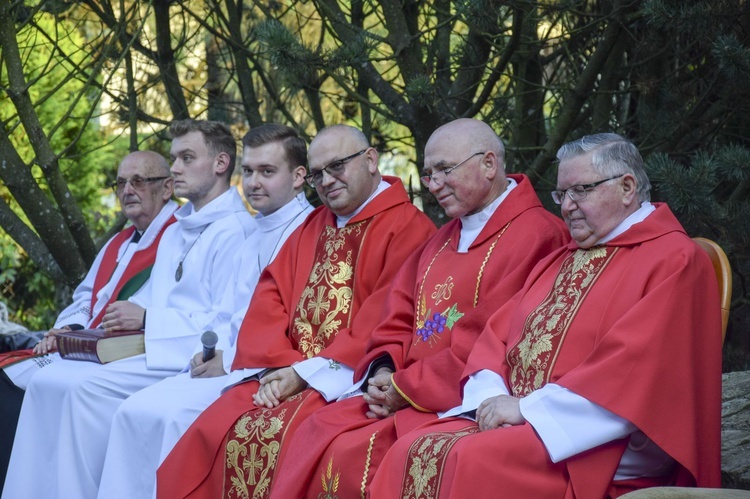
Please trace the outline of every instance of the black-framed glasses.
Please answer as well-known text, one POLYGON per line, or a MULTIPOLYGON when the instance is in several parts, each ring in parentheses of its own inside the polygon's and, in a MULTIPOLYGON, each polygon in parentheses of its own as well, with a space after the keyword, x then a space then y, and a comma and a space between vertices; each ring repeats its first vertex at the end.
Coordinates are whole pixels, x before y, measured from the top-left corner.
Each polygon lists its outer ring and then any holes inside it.
POLYGON ((141 190, 149 183, 167 179, 172 177, 168 176, 150 177, 144 178, 136 175, 129 179, 119 178, 109 186, 116 192, 121 192, 125 187, 128 183, 136 190, 141 190))
POLYGON ((304 177, 308 184, 312 187, 319 186, 323 180, 323 174, 324 172, 333 177, 338 179, 340 175, 343 175, 345 164, 355 158, 364 154, 369 148, 366 148, 351 155, 337 160, 333 161, 324 167, 318 170, 312 171, 304 177))
POLYGON ((453 166, 449 168, 436 171, 431 174, 425 174, 420 177, 420 181, 424 187, 429 188, 431 182, 435 182, 439 186, 443 185, 447 179, 448 174, 464 164, 474 157, 480 155, 486 154, 486 152, 477 152, 453 166))
POLYGON ((553 200, 557 205, 561 205, 563 203, 566 193, 570 199, 575 202, 585 199, 589 191, 598 186, 608 181, 619 178, 625 175, 624 173, 619 175, 608 178, 595 182, 587 184, 581 184, 572 186, 564 190, 555 190, 551 192, 553 200))

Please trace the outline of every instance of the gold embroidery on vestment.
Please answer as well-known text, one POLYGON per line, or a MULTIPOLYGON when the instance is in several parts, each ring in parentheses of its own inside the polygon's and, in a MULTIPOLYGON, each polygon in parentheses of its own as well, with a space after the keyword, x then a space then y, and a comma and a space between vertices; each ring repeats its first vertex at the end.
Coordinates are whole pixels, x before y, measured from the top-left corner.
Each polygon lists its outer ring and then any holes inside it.
POLYGON ((437 497, 447 456, 454 445, 461 438, 478 432, 478 426, 474 426, 455 432, 440 432, 423 435, 413 442, 409 449, 405 466, 405 474, 402 495, 402 499, 416 499, 437 497))
POLYGON ((378 432, 374 432, 371 436, 369 440, 363 476, 362 479, 360 492, 361 494, 361 499, 365 499, 366 495, 367 477, 369 472, 374 444, 375 439, 378 432))
POLYGON ((543 301, 527 316, 522 334, 515 346, 508 350, 507 361, 511 368, 510 383, 513 395, 517 397, 522 397, 538 389, 548 381, 567 332, 582 303, 598 277, 605 268, 616 252, 616 248, 597 247, 587 250, 577 250, 562 263, 553 287, 543 301))
POLYGON ((338 489, 340 477, 340 471, 337 470, 335 475, 332 474, 334 456, 331 456, 325 472, 321 476, 321 484, 324 491, 318 494, 318 499, 337 499, 338 496, 334 495, 338 489))
POLYGON ((352 303, 355 260, 359 250, 346 249, 347 237, 359 238, 358 242, 361 247, 365 237, 360 237, 366 226, 364 221, 338 229, 327 225, 321 237, 325 239, 323 248, 325 254, 317 257, 308 279, 308 283, 301 296, 296 309, 296 316, 293 322, 293 334, 298 337, 299 349, 306 358, 312 358, 327 346, 330 339, 336 335, 341 327, 348 327, 342 321, 347 320, 352 303))
POLYGON ((452 294, 453 286, 453 276, 448 276, 444 283, 435 285, 435 289, 430 297, 435 301, 435 305, 439 305, 443 300, 451 299, 450 298, 452 294))
POLYGON ((473 303, 473 306, 476 307, 479 301, 479 291, 481 282, 484 272, 486 266, 495 247, 504 233, 510 225, 511 222, 508 222, 501 230, 497 237, 490 247, 483 261, 478 273, 473 303))
POLYGON ((277 462, 279 451, 283 443, 287 430, 313 391, 304 391, 285 399, 292 409, 277 407, 273 409, 261 408, 248 411, 240 417, 230 432, 225 448, 225 459, 226 463, 223 498, 262 499, 268 497, 277 462), (232 483, 227 491, 227 482, 232 483))
POLYGON ((266 493, 270 482, 269 472, 274 469, 280 446, 276 437, 283 427, 286 409, 281 410, 277 416, 271 416, 272 412, 268 409, 254 411, 241 417, 234 426, 234 432, 237 438, 227 442, 226 449, 226 466, 234 472, 231 481, 232 485, 227 493, 231 496, 235 495, 244 499, 263 497, 266 493), (249 492, 248 485, 254 487, 252 497, 249 492), (254 440, 251 444, 247 445, 249 440, 254 440))

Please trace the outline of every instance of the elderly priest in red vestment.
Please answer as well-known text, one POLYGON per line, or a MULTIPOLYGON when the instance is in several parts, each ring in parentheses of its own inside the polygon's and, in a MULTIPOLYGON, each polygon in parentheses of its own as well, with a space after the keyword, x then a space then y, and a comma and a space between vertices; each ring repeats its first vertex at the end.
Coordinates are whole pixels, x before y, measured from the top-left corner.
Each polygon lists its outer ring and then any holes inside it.
POLYGON ((721 322, 718 289, 712 266, 705 252, 692 241, 666 205, 648 202, 650 185, 635 145, 615 134, 598 134, 564 145, 559 152, 557 190, 553 192, 574 242, 539 263, 518 295, 491 318, 469 357, 462 381, 462 404, 446 414, 447 418, 426 425, 399 440, 386 455, 370 487, 370 497, 438 498, 459 497, 517 498, 524 497, 599 499, 650 486, 670 484, 715 487, 720 485, 721 322))
POLYGON ((503 142, 487 124, 473 119, 457 119, 437 129, 426 143, 423 182, 453 220, 441 228, 435 236, 405 263, 394 282, 386 306, 385 318, 375 330, 366 355, 355 373, 358 382, 344 395, 349 397, 316 412, 296 432, 270 495, 274 497, 361 497, 382 458, 395 439, 419 425, 438 418, 436 413, 460 404, 459 382, 467 357, 490 315, 520 290, 530 270, 541 259, 568 242, 569 236, 561 220, 544 209, 526 175, 505 175, 503 142))
POLYGON ((399 178, 381 178, 378 169, 378 154, 359 130, 342 124, 323 129, 311 142, 308 152, 309 174, 306 178, 316 189, 325 206, 316 209, 291 237, 260 279, 239 332, 236 355, 229 378, 229 389, 199 417, 165 460, 157 474, 157 497, 255 497, 267 494, 279 459, 283 457, 284 443, 310 413, 336 399, 350 386, 354 367, 364 354, 366 342, 380 317, 389 286, 403 262, 434 233, 435 228, 428 218, 411 204, 399 178))

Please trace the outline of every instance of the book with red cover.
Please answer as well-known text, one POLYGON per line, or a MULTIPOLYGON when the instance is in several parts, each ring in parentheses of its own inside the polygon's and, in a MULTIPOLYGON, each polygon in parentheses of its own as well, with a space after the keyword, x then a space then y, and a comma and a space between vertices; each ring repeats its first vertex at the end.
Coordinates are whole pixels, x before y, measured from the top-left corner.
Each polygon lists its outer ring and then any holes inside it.
POLYGON ((144 331, 140 330, 116 331, 107 331, 103 329, 84 329, 75 331, 66 331, 57 334, 57 345, 61 357, 70 360, 84 360, 104 364, 127 357, 145 353, 144 331))

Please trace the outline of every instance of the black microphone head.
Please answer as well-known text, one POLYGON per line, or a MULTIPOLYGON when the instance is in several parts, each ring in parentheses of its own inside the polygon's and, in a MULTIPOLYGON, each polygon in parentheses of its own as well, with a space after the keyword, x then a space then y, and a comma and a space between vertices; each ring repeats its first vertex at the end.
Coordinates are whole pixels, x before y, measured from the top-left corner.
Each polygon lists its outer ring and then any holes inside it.
POLYGON ((211 348, 215 347, 218 342, 218 335, 214 332, 209 330, 204 332, 201 337, 201 342, 203 346, 207 348, 211 348))

